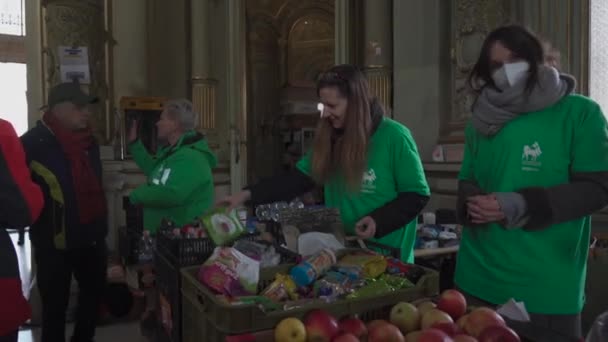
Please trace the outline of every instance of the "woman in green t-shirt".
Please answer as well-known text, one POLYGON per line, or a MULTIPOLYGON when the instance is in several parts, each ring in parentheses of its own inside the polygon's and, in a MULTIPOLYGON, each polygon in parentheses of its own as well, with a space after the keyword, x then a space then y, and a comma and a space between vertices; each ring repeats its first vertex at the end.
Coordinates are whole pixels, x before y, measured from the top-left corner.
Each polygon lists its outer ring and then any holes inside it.
POLYGON ((347 233, 365 239, 375 239, 382 243, 401 249, 403 260, 413 261, 413 249, 415 240, 416 218, 428 201, 429 190, 415 143, 408 129, 399 123, 384 117, 381 106, 370 95, 367 81, 363 73, 353 65, 338 65, 323 73, 318 81, 317 92, 323 107, 311 151, 300 160, 296 170, 285 175, 265 180, 221 201, 225 205, 236 207, 248 202, 254 205, 292 199, 311 190, 317 185, 324 186, 325 206, 339 208, 347 233))
POLYGON ((532 33, 519 26, 505 26, 490 33, 483 44, 480 56, 471 73, 469 83, 478 96, 472 108, 473 115, 467 128, 464 157, 460 174, 458 211, 464 226, 455 277, 456 285, 472 297, 492 305, 500 305, 512 298, 523 302, 531 316, 531 324, 514 324, 525 335, 535 341, 556 341, 581 337, 580 315, 583 305, 587 255, 590 236, 590 215, 608 204, 608 126, 598 104, 585 97, 573 94, 576 81, 573 77, 559 72, 548 59, 541 43, 532 33))

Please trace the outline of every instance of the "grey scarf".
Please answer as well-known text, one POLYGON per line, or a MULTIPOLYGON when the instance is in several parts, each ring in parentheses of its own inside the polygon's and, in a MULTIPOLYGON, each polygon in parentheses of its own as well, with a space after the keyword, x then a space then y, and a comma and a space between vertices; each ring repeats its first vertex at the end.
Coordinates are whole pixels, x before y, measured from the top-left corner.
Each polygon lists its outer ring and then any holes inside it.
POLYGON ((489 86, 484 88, 473 106, 472 124, 474 128, 482 134, 488 136, 492 136, 498 133, 507 123, 520 115, 544 109, 553 105, 574 91, 576 84, 575 78, 567 74, 561 74, 553 67, 540 65, 538 71, 538 82, 527 97, 526 94, 526 78, 501 92, 489 86))

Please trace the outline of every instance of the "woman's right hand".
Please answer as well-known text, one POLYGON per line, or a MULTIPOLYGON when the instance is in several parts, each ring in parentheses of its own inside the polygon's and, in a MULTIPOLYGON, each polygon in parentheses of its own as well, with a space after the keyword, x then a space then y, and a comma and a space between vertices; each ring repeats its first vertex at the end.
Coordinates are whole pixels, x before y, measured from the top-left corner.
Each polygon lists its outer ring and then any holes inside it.
POLYGON ((131 124, 131 125, 128 136, 128 143, 133 143, 138 137, 138 122, 137 120, 133 120, 131 124))
POLYGON ((251 199, 251 193, 248 189, 243 191, 239 192, 230 196, 226 196, 217 202, 217 205, 227 207, 228 210, 232 210, 239 207, 244 205, 247 201, 251 199))

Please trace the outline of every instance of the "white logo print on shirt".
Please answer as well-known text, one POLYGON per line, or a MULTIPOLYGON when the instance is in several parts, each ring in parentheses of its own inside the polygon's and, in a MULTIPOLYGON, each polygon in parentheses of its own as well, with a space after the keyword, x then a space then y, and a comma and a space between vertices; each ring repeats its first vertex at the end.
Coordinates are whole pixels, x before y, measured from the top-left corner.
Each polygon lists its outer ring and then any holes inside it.
POLYGON ((535 142, 531 145, 526 145, 523 147, 522 160, 522 171, 539 171, 542 164, 539 159, 543 152, 542 151, 539 142, 535 142))
POLYGON ((365 193, 373 193, 376 189, 376 181, 377 177, 375 172, 374 169, 370 168, 370 169, 366 171, 363 173, 361 191, 365 193))

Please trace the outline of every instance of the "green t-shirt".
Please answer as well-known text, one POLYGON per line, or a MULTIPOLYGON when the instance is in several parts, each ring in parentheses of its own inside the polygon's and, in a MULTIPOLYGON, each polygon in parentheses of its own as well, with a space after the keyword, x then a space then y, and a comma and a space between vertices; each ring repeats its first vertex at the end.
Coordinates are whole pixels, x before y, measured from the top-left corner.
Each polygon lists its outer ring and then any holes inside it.
MULTIPOLYGON (((554 225, 540 231, 526 231, 521 229, 507 230, 497 224, 490 224, 483 227, 465 227, 458 257, 455 279, 458 286, 475 296, 495 304, 503 304, 511 298, 524 302, 529 312, 543 314, 575 314, 581 312, 584 301, 584 289, 590 232, 590 217, 582 217, 572 221, 554 225)), ((478 133, 469 125, 466 130, 466 144, 460 179, 476 181, 484 192, 511 192, 530 187, 551 187, 568 183, 571 173, 608 171, 608 130, 606 121, 598 104, 583 96, 569 95, 552 107, 536 112, 522 115, 508 124, 495 137, 486 137, 478 133)))
MULTIPOLYGON (((371 138, 368 149, 368 161, 367 168, 362 177, 362 182, 359 191, 355 193, 345 190, 346 186, 343 178, 336 176, 324 185, 326 206, 339 209, 348 235, 355 235, 354 227, 358 221, 376 209, 395 199, 400 192, 413 192, 429 196, 429 189, 415 143, 408 129, 398 122, 384 118, 371 138)), ((413 262, 413 250, 416 234, 416 219, 405 226, 377 240, 380 243, 394 247, 401 248, 402 253, 401 257, 403 261, 413 262)), ((305 173, 310 175, 311 163, 309 152, 297 165, 298 169, 305 173)))

